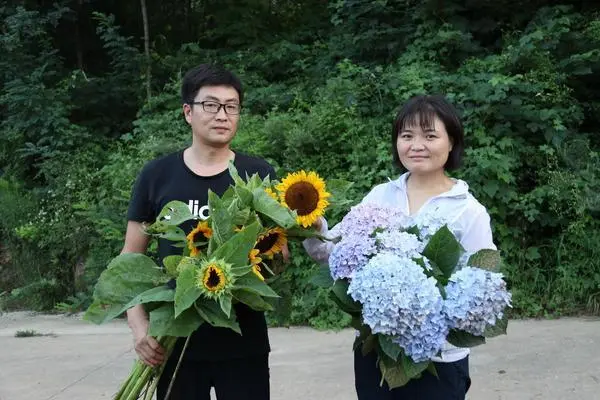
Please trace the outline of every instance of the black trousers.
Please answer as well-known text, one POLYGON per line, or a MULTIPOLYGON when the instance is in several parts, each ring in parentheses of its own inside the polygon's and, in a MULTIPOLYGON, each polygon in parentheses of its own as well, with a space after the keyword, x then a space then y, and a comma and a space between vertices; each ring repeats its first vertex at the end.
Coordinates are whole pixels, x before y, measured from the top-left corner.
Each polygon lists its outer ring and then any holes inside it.
POLYGON ((404 386, 390 390, 385 381, 380 387, 381 373, 377 363, 377 354, 373 351, 363 357, 360 348, 354 353, 355 386, 359 400, 464 400, 471 383, 469 375, 468 358, 450 363, 435 363, 436 368, 439 378, 426 371, 422 374, 421 378, 412 380, 404 386))
MULTIPOLYGON (((218 400, 270 400, 268 354, 264 355, 218 361, 197 361, 184 358, 174 381, 169 400, 210 400, 210 391, 213 386, 218 400)), ((179 357, 171 357, 168 361, 157 388, 157 400, 164 400, 174 370, 179 357)))

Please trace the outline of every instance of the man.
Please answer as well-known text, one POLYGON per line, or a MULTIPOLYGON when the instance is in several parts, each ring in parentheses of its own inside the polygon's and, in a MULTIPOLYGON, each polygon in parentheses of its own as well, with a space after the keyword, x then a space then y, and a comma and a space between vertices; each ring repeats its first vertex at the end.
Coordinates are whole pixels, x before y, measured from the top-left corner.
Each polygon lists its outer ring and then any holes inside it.
MULTIPOLYGON (((220 195, 234 182, 228 171, 228 164, 232 159, 241 177, 257 173, 263 178, 268 175, 275 179, 275 171, 266 161, 232 151, 230 144, 236 133, 243 96, 242 85, 238 78, 229 71, 210 65, 201 65, 187 72, 184 77, 181 90, 184 116, 192 131, 192 145, 186 149, 149 162, 142 170, 135 184, 128 212, 128 222, 123 252, 145 253, 150 239, 143 232, 143 224, 153 222, 165 204, 175 199, 189 204, 191 211, 201 219, 208 219, 208 190, 220 195)), ((192 335, 180 367, 176 375, 170 396, 171 400, 210 400, 210 387, 214 387, 218 400, 269 400, 269 378, 268 355, 270 350, 264 314, 238 304, 236 311, 242 335, 225 328, 216 328, 205 323, 192 335)), ((134 337, 136 353, 145 364, 154 366, 167 362, 157 390, 158 399, 164 398, 181 352, 183 340, 179 342, 170 358, 165 360, 164 350, 154 338, 147 336, 148 316, 141 305, 127 311, 128 322, 134 337)), ((171 254, 181 254, 181 249, 171 247, 168 241, 159 241, 159 255, 161 260, 171 254)), ((182 227, 187 234, 191 231, 195 222, 190 221, 182 227)))

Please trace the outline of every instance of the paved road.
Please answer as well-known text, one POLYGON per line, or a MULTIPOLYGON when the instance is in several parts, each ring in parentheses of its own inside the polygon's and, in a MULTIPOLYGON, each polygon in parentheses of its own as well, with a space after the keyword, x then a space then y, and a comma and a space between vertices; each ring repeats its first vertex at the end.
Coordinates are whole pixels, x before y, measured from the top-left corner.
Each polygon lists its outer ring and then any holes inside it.
MULTIPOLYGON (((27 313, 8 313, 0 316, 0 400, 109 400, 123 378, 128 374, 134 355, 127 326, 121 321, 101 326, 94 326, 80 320, 78 316, 38 315, 27 313), (17 330, 30 330, 54 336, 22 338, 13 337, 17 330)), ((486 345, 474 349, 471 358, 472 389, 469 393, 469 400, 593 400, 600 399, 600 319, 587 318, 551 320, 511 321, 508 335, 492 339, 486 345)), ((316 331, 309 328, 270 329, 271 347, 272 400, 298 400, 310 399, 343 400, 354 399, 351 346, 354 332, 346 330, 337 333, 316 331)))

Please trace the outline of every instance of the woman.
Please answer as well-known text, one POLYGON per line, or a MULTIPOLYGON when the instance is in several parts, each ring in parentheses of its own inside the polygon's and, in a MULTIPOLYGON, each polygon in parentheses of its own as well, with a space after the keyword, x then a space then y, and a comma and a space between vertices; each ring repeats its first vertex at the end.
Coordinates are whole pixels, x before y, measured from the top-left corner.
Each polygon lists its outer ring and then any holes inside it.
MULTIPOLYGON (((454 107, 444 97, 423 95, 411 98, 399 112, 393 124, 392 139, 394 163, 407 171, 397 179, 374 187, 362 201, 385 206, 399 207, 415 224, 431 225, 431 221, 438 221, 448 225, 467 252, 467 256, 483 248, 496 249, 493 242, 489 216, 485 208, 469 193, 468 186, 464 181, 450 178, 446 172, 458 168, 462 158, 464 138, 462 123, 454 107)), ((433 359, 439 377, 425 371, 421 378, 412 380, 406 385, 390 391, 386 384, 380 387, 381 377, 375 352, 363 356, 359 348, 354 355, 355 385, 359 400, 447 400, 464 399, 470 385, 468 362, 469 350, 455 347, 447 343, 442 350, 441 356, 433 359)), ((304 247, 312 258, 318 261, 327 262, 333 243, 310 239, 304 242, 304 247)), ((314 225, 328 237, 344 236, 344 232, 336 231, 337 226, 328 232, 326 220, 322 219, 314 225)))

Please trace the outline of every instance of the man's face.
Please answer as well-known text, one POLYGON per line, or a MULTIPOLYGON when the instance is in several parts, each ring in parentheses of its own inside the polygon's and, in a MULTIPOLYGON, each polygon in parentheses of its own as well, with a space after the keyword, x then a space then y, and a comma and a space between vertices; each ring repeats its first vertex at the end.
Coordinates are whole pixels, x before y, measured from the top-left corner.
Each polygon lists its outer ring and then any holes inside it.
POLYGON ((239 119, 239 114, 230 114, 237 107, 239 110, 239 94, 232 86, 204 86, 198 92, 194 100, 195 103, 206 102, 203 104, 184 104, 183 108, 185 119, 191 126, 194 140, 210 147, 223 147, 228 145, 233 139, 237 130, 237 126, 239 119), (226 112, 225 107, 220 107, 216 103, 229 105, 228 109, 229 113, 226 112), (214 112, 218 107, 218 112, 214 112))

